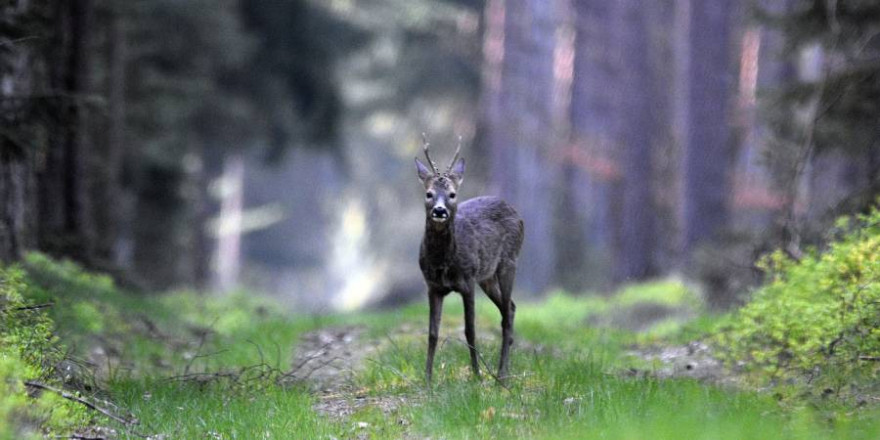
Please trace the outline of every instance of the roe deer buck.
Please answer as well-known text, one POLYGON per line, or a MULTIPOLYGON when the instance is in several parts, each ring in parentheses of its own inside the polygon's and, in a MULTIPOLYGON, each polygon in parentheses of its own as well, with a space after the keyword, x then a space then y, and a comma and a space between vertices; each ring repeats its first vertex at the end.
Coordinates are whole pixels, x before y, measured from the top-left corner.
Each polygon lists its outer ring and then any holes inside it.
POLYGON ((452 291, 459 292, 463 297, 465 320, 465 335, 469 349, 472 369, 476 377, 480 376, 475 340, 474 311, 475 283, 479 285, 501 312, 502 340, 498 374, 499 381, 508 375, 508 354, 513 341, 513 329, 515 305, 511 298, 516 269, 516 262, 524 237, 524 227, 522 219, 510 205, 496 197, 477 197, 458 204, 457 193, 463 179, 465 160, 459 157, 461 141, 447 170, 441 173, 429 155, 427 138, 423 135, 423 149, 430 168, 415 158, 418 175, 425 188, 426 223, 424 236, 420 250, 419 264, 428 289, 430 312, 428 347, 426 363, 426 380, 430 384, 444 297, 452 291))

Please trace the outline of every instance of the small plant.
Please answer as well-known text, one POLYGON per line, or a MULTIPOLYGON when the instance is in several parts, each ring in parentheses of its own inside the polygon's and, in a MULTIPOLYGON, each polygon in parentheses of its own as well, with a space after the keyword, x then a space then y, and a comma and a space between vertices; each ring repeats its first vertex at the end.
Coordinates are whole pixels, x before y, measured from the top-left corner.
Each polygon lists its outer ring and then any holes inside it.
POLYGON ((67 432, 74 427, 85 425, 88 418, 85 409, 52 393, 40 393, 37 398, 30 396, 24 382, 31 380, 50 381, 56 380, 55 369, 63 356, 52 333, 53 323, 42 310, 50 305, 27 303, 22 295, 27 287, 24 274, 18 267, 0 268, 0 439, 36 438, 41 434, 67 432))
POLYGON ((811 384, 838 390, 844 384, 875 378, 880 356, 880 243, 880 209, 875 208, 867 214, 840 219, 836 224, 836 237, 825 252, 811 251, 797 261, 778 251, 767 256, 759 263, 768 275, 768 281, 715 337, 724 350, 728 360, 742 363, 748 370, 768 373, 774 377, 806 377, 811 384))

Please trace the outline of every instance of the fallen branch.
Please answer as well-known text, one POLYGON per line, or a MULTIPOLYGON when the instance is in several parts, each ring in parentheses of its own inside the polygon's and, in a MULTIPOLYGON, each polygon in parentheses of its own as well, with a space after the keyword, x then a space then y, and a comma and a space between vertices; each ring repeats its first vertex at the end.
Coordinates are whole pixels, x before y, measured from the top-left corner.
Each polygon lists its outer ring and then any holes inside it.
POLYGON ((99 412, 107 417, 124 425, 129 426, 137 424, 137 420, 130 420, 116 414, 85 399, 65 391, 40 382, 32 381, 26 381, 24 384, 29 387, 40 389, 53 392, 68 400, 70 400, 81 404, 92 410, 99 412))
POLYGON ((864 361, 869 361, 880 362, 880 356, 874 356, 860 355, 857 359, 864 361))
POLYGON ((74 434, 66 436, 56 436, 51 438, 58 439, 64 439, 85 440, 108 440, 108 438, 103 436, 89 436, 74 434))
POLYGON ((50 302, 49 303, 37 304, 33 305, 23 306, 8 308, 4 308, 0 309, 0 312, 13 311, 19 311, 34 310, 46 308, 54 306, 54 303, 50 302))

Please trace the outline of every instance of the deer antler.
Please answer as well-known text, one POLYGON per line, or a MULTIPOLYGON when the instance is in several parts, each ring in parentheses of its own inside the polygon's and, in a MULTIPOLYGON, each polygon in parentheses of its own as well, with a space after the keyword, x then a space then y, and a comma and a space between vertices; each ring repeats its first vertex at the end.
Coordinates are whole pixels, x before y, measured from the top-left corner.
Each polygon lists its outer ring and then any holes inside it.
POLYGON ((437 166, 434 161, 430 158, 429 153, 429 146, 430 144, 427 137, 425 133, 422 133, 423 147, 424 152, 425 156, 433 170, 435 175, 439 174, 439 170, 437 166))
POLYGON ((456 151, 447 169, 447 173, 449 173, 452 169, 459 157, 461 148, 462 137, 460 134, 458 137, 458 143, 456 151))

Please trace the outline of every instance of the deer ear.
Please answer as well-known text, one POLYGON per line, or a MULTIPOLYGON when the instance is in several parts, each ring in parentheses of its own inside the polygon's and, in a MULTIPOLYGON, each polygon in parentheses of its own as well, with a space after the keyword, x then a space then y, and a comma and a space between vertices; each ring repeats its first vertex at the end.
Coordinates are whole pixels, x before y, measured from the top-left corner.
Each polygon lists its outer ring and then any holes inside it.
POLYGON ((433 174, 428 167, 421 162, 418 158, 415 158, 415 162, 419 179, 423 182, 427 181, 433 174))
POLYGON ((463 180, 463 176, 465 171, 465 158, 458 158, 455 163, 452 164, 449 171, 450 177, 455 180, 456 184, 460 185, 463 180))

